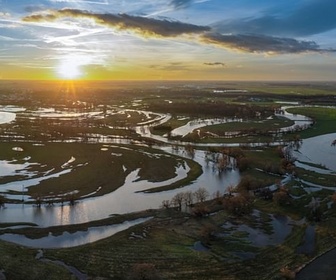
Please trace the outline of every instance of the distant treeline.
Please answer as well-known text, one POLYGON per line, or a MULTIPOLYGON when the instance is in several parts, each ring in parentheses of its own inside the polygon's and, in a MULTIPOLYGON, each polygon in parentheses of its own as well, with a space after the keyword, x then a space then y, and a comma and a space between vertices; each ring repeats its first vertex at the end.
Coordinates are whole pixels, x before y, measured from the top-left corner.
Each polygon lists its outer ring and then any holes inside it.
POLYGON ((264 107, 250 104, 246 105, 234 104, 228 104, 224 102, 215 102, 217 103, 209 102, 210 103, 203 102, 197 103, 189 102, 175 102, 171 104, 157 102, 150 104, 148 110, 156 112, 162 112, 174 114, 185 114, 199 117, 203 116, 222 117, 254 118, 257 115, 262 116, 266 116, 272 114, 274 109, 271 107, 264 107))

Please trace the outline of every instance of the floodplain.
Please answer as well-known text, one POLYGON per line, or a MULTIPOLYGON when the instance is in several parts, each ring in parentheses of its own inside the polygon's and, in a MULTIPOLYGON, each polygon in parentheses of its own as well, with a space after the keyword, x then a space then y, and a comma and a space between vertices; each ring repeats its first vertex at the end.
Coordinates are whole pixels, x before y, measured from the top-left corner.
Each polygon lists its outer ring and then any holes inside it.
POLYGON ((335 247, 336 229, 336 97, 336 83, 211 82, 63 82, 39 82, 3 81, 0 85, 0 223, 0 270, 10 279, 63 279, 199 279, 293 279, 303 273, 302 267, 335 247))

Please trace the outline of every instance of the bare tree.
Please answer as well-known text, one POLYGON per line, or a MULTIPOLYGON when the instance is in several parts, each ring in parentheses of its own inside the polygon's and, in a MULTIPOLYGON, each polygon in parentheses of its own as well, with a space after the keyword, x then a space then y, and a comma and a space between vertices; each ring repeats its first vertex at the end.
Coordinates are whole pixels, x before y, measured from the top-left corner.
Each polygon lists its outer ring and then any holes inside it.
POLYGON ((161 207, 165 209, 168 209, 170 206, 170 201, 168 200, 163 200, 162 202, 162 206, 161 207))
POLYGON ((293 155, 293 150, 292 146, 287 146, 282 149, 284 159, 288 162, 291 163, 293 163, 296 159, 293 155))
POLYGON ((214 193, 213 194, 213 199, 219 204, 221 204, 223 196, 221 192, 218 190, 214 193))
POLYGON ((182 205, 184 198, 184 193, 180 192, 182 193, 178 193, 172 198, 171 203, 173 205, 179 209, 177 210, 181 210, 182 209, 182 205))
POLYGON ((67 195, 67 200, 68 200, 70 205, 73 206, 75 205, 75 202, 77 198, 75 194, 76 193, 72 193, 67 195))
POLYGON ((191 206, 193 204, 193 200, 194 196, 192 192, 191 191, 188 191, 184 192, 184 199, 186 206, 191 206))
POLYGON ((0 196, 0 208, 5 207, 5 196, 1 195, 0 196))
POLYGON ((196 206, 192 208, 192 214, 197 217, 203 217, 209 214, 209 212, 210 212, 208 208, 205 204, 201 203, 202 204, 197 204, 196 206))
POLYGON ((229 196, 232 196, 232 193, 235 192, 235 187, 233 185, 229 185, 227 188, 227 193, 228 191, 229 196))
POLYGON ((195 154, 195 150, 193 146, 188 144, 188 145, 185 146, 185 150, 187 154, 188 155, 192 158, 193 158, 195 154))
POLYGON ((43 202, 43 198, 38 194, 37 194, 33 196, 33 198, 35 201, 35 205, 40 208, 43 202))
POLYGON ((336 146, 336 139, 332 142, 331 146, 336 146))
POLYGON ((202 187, 197 190, 196 190, 194 194, 197 202, 203 202, 208 198, 209 194, 209 192, 204 188, 202 187))

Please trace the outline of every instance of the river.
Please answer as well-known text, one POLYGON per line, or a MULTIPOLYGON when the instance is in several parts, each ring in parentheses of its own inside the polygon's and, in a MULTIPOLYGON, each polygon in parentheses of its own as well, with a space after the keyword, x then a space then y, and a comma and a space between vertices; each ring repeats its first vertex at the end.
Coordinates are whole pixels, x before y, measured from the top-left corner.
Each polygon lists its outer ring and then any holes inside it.
MULTIPOLYGON (((143 190, 168 184, 180 178, 181 174, 186 172, 186 170, 177 170, 177 177, 169 181, 158 183, 152 183, 145 181, 135 181, 138 170, 133 171, 126 179, 125 184, 115 191, 106 195, 98 197, 84 199, 78 202, 75 206, 65 205, 56 205, 52 207, 42 207, 40 208, 25 204, 8 204, 5 209, 0 209, 0 223, 12 223, 29 222, 37 224, 40 227, 46 227, 58 225, 63 225, 83 223, 106 218, 114 214, 122 214, 154 208, 159 208, 163 200, 170 200, 176 193, 189 190, 194 191, 201 187, 205 187, 211 195, 217 191, 224 192, 228 186, 237 185, 240 180, 240 175, 238 171, 234 169, 230 169, 220 173, 214 171, 212 167, 205 162, 204 152, 200 150, 195 150, 194 160, 202 166, 203 174, 188 186, 178 189, 156 193, 150 193, 136 192, 143 190)), ((177 143, 161 136, 154 136, 150 134, 149 127, 158 123, 164 123, 170 116, 160 115, 156 123, 148 124, 137 127, 137 132, 146 137, 150 137, 167 144, 158 148, 166 152, 175 154, 181 156, 186 156, 181 148, 180 150, 173 149, 171 145, 177 143)), ((300 150, 301 154, 308 155, 309 148, 304 149, 328 136, 327 142, 334 137, 336 138, 336 135, 322 136, 318 139, 310 139, 304 140, 300 150)), ((13 115, 9 118, 8 112, 0 112, 0 116, 8 122, 12 121, 13 115)), ((310 154, 309 158, 312 162, 316 162, 315 154, 310 154)), ((25 239, 20 237, 10 237, 11 240, 25 239)), ((320 145, 321 149, 325 148, 329 149, 329 145, 320 145)), ((23 245, 33 245, 29 242, 21 241, 23 245)), ((291 119, 291 115, 286 113, 286 117, 291 119)), ((8 240, 8 235, 0 237, 8 240)), ((182 133, 187 133, 185 127, 182 133)), ((116 141, 122 143, 122 138, 116 141)), ((115 143, 110 140, 107 144, 115 143)), ((235 143, 232 145, 239 145, 239 143, 235 143)), ((215 143, 210 145, 215 147, 215 143)), ((75 240, 73 245, 77 244, 75 240)), ((89 238, 86 242, 90 242, 89 238)), ((182 144, 182 142, 176 142, 182 144)))

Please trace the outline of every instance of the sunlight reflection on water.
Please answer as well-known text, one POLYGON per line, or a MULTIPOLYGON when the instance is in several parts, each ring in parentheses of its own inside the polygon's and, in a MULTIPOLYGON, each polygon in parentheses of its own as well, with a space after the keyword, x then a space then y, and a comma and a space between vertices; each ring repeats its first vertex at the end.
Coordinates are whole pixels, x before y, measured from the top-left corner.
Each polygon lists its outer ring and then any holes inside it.
POLYGON ((127 229, 135 225, 143 223, 151 219, 152 218, 142 218, 130 221, 126 221, 120 224, 111 225, 98 227, 93 227, 86 231, 78 231, 74 233, 64 232, 60 235, 55 236, 50 233, 48 236, 37 239, 32 239, 27 237, 23 235, 13 234, 6 234, 0 235, 0 239, 16 243, 22 245, 37 248, 60 248, 73 247, 97 241, 110 236, 116 233, 127 229))
POLYGON ((138 170, 131 172, 127 177, 124 185, 113 192, 106 195, 87 199, 79 201, 73 207, 67 204, 63 206, 57 205, 50 207, 43 207, 39 208, 31 205, 8 204, 6 209, 1 209, 0 222, 22 222, 22 221, 35 223, 42 227, 71 224, 82 223, 105 218, 112 214, 120 214, 133 212, 148 209, 159 208, 163 200, 170 200, 176 193, 188 190, 194 191, 200 187, 206 187, 211 195, 218 190, 222 192, 230 185, 236 185, 240 179, 239 170, 228 170, 220 174, 214 173, 211 167, 206 164, 203 151, 196 151, 194 159, 202 165, 204 172, 197 180, 190 185, 182 188, 163 192, 153 193, 143 193, 138 191, 169 184, 185 177, 190 168, 185 169, 181 165, 177 170, 177 177, 166 181, 153 183, 146 181, 135 181, 138 176, 138 170))

